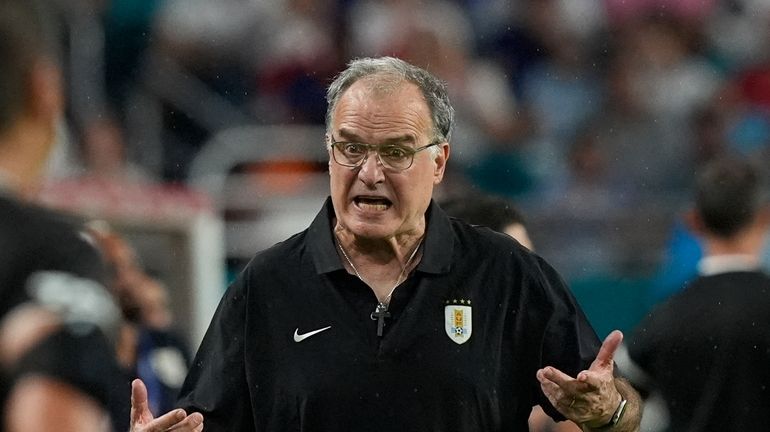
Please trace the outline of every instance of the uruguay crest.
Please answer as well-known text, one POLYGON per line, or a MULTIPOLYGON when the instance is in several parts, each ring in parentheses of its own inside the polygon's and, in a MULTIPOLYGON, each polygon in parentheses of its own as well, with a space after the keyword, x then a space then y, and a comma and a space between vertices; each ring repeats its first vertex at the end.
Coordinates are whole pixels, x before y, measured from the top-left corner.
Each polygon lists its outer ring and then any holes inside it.
POLYGON ((471 301, 463 299, 447 301, 445 308, 445 328, 447 336, 454 342, 461 345, 470 339, 472 332, 472 314, 471 301))

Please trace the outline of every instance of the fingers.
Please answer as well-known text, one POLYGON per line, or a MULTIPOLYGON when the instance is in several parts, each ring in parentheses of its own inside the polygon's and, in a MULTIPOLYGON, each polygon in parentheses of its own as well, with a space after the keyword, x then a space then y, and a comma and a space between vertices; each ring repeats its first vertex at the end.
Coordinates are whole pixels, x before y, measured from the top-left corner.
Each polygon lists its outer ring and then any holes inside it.
POLYGON ((131 432, 162 432, 166 431, 183 432, 202 432, 203 428, 203 418, 202 414, 196 412, 189 415, 182 409, 173 410, 155 419, 149 409, 146 386, 140 379, 136 379, 132 382, 131 405, 131 432))
POLYGON ((590 369, 613 367, 614 356, 623 339, 623 334, 618 330, 614 330, 604 340, 595 360, 592 364, 590 369))
POLYGON ((196 412, 189 415, 181 409, 171 411, 144 425, 139 428, 132 429, 133 432, 199 432, 203 430, 203 416, 196 412))
POLYGON ((559 388, 571 393, 582 393, 590 390, 590 385, 584 382, 579 381, 572 377, 553 367, 549 366, 537 371, 536 377, 540 381, 541 385, 545 385, 549 388, 559 388))
POLYGON ((599 419, 603 420, 607 413, 615 408, 611 407, 620 396, 614 384, 613 370, 614 366, 614 356, 622 341, 624 335, 616 329, 606 337, 595 359, 588 370, 583 370, 574 378, 551 366, 545 367, 537 371, 536 376, 544 394, 555 408, 568 418, 578 423, 599 419))
MULTIPOLYGON (((203 416, 199 413, 195 412, 185 417, 177 423, 173 424, 169 427, 162 425, 158 425, 158 431, 181 432, 201 432, 203 429, 203 416)), ((160 420, 162 416, 157 419, 160 420)))

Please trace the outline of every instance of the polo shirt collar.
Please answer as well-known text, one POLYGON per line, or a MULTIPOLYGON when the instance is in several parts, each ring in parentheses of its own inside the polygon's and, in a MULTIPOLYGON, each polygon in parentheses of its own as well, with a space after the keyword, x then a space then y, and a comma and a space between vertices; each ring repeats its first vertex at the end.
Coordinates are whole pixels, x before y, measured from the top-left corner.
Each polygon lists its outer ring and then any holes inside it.
POLYGON ((318 274, 321 274, 343 269, 343 265, 339 258, 333 236, 333 228, 331 224, 334 217, 334 211, 331 197, 327 197, 323 207, 311 224, 308 231, 308 238, 307 242, 315 268, 318 274))
MULTIPOLYGON (((426 236, 424 242, 422 259, 417 267, 419 271, 438 274, 448 272, 451 266, 454 244, 454 237, 450 219, 442 209, 432 200, 426 213, 426 236)), ((307 244, 317 273, 321 274, 344 269, 336 249, 331 222, 335 216, 331 197, 327 197, 323 207, 309 227, 307 244)))
POLYGON ((702 276, 711 276, 724 273, 735 272, 750 272, 760 270, 760 264, 759 259, 755 256, 743 254, 733 254, 729 255, 714 255, 705 257, 700 260, 698 264, 698 273, 702 276))
POLYGON ((429 273, 439 274, 449 272, 452 261, 455 237, 449 217, 434 200, 432 200, 426 213, 426 234, 424 242, 423 256, 417 267, 417 270, 429 273))

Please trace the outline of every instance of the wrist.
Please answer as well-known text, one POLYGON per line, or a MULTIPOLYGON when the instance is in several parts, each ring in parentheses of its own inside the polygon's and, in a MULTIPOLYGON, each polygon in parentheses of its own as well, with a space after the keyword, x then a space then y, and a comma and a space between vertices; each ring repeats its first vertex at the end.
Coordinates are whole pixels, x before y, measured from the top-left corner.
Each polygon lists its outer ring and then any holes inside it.
POLYGON ((587 424, 586 425, 589 429, 594 430, 602 431, 603 430, 608 430, 612 428, 618 424, 622 418, 625 411, 628 400, 621 397, 621 399, 617 406, 615 410, 607 421, 594 426, 587 424))

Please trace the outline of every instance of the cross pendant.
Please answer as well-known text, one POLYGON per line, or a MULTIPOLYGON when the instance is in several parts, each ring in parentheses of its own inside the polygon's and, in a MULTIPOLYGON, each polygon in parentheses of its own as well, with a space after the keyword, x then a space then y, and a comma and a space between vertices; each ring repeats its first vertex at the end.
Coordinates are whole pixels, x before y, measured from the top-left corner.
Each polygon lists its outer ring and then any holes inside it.
POLYGON ((391 315, 388 311, 388 306, 383 303, 378 303, 376 309, 370 316, 372 320, 377 320, 377 336, 383 336, 383 330, 385 323, 385 318, 389 318, 391 315))

